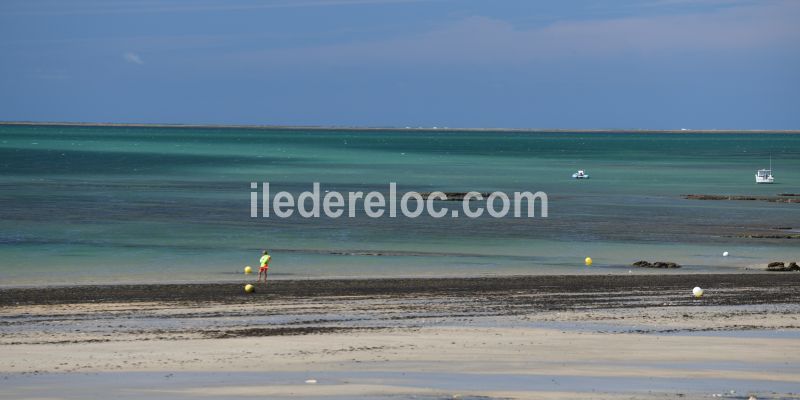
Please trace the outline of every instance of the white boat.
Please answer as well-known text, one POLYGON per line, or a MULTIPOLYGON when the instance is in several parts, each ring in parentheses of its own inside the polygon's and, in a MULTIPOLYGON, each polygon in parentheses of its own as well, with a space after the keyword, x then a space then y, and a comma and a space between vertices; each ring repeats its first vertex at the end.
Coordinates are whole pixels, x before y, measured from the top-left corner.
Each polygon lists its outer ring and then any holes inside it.
POLYGON ((760 169, 756 172, 755 177, 757 184, 770 184, 774 183, 774 178, 772 174, 771 156, 770 159, 770 169, 760 169))
POLYGON ((588 179, 589 177, 589 175, 584 172, 586 171, 582 170, 578 170, 577 172, 572 174, 572 178, 579 179, 588 179))

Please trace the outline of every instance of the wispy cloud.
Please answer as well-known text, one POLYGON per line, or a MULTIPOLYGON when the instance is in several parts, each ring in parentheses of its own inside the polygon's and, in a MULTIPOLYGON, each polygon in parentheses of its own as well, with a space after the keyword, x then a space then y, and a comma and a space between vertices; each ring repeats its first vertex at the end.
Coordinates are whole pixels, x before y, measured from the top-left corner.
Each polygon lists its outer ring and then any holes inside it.
POLYGON ((666 55, 689 52, 729 51, 744 54, 755 49, 770 47, 788 49, 800 42, 800 26, 796 22, 800 16, 800 1, 775 1, 722 8, 706 12, 584 20, 565 20, 534 28, 520 28, 505 20, 476 16, 440 26, 427 32, 374 41, 368 40, 314 47, 243 52, 236 56, 257 64, 263 61, 273 65, 278 60, 295 63, 314 63, 352 65, 384 63, 419 64, 444 64, 465 63, 488 64, 504 63, 509 64, 534 62, 561 57, 612 57, 636 55, 666 55))
POLYGON ((138 54, 131 52, 127 52, 123 54, 123 59, 127 62, 136 64, 141 65, 145 64, 144 63, 140 56, 138 54))

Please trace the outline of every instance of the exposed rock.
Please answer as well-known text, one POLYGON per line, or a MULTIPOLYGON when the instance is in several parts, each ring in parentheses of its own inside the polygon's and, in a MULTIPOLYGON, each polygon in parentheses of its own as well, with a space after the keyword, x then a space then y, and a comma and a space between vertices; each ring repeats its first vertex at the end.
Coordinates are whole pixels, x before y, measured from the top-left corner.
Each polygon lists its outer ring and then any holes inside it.
POLYGON ((767 271, 781 272, 794 271, 800 271, 800 266, 795 262, 791 262, 787 265, 783 262, 770 262, 767 266, 767 271))
POLYGON ((681 267, 677 264, 672 262, 656 262, 653 264, 653 268, 677 268, 681 267))
POLYGON ((760 239, 800 239, 800 234, 741 234, 735 236, 741 238, 760 239))
POLYGON ((665 269, 678 268, 682 267, 678 264, 673 262, 660 262, 662 261, 651 263, 647 261, 641 260, 631 264, 636 267, 647 268, 654 268, 665 269))
MULTIPOLYGON (((445 201, 463 201, 469 192, 442 192, 446 197, 445 201)), ((423 199, 427 200, 433 192, 422 192, 420 194, 423 199)), ((492 193, 480 193, 483 200, 487 199, 492 193)), ((478 200, 477 198, 471 196, 470 200, 473 201, 478 200)))
POLYGON ((690 194, 681 196, 685 199, 698 200, 728 200, 751 201, 761 201, 779 203, 800 203, 800 198, 783 194, 779 196, 753 196, 731 195, 693 194, 690 194))

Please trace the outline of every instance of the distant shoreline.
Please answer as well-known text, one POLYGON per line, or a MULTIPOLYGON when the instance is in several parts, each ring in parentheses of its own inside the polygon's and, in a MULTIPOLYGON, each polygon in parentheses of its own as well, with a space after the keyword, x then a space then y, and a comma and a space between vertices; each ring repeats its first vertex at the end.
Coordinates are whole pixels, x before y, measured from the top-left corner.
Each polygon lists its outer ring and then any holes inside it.
POLYGON ((120 123, 98 122, 45 122, 23 121, 0 121, 0 126, 59 126, 82 127, 130 127, 153 128, 186 128, 209 129, 245 129, 268 130, 302 130, 325 131, 347 130, 356 131, 440 132, 507 132, 530 133, 663 133, 686 134, 753 134, 757 133, 770 134, 800 134, 800 129, 792 130, 763 130, 755 129, 747 130, 725 129, 617 129, 610 128, 598 129, 533 128, 465 128, 443 127, 375 127, 357 126, 271 125, 245 124, 190 124, 148 123, 120 123))

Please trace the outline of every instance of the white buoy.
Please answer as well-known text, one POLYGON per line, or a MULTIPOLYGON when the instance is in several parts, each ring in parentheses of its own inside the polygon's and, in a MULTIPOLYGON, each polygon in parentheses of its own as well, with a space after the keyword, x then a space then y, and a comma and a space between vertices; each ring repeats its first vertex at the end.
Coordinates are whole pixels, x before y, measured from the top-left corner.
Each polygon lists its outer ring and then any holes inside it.
POLYGON ((726 257, 730 254, 728 253, 730 252, 726 251, 722 253, 723 257, 726 257))
POLYGON ((702 288, 698 287, 694 287, 692 291, 693 294, 695 298, 699 298, 703 296, 704 292, 704 291, 702 288))

